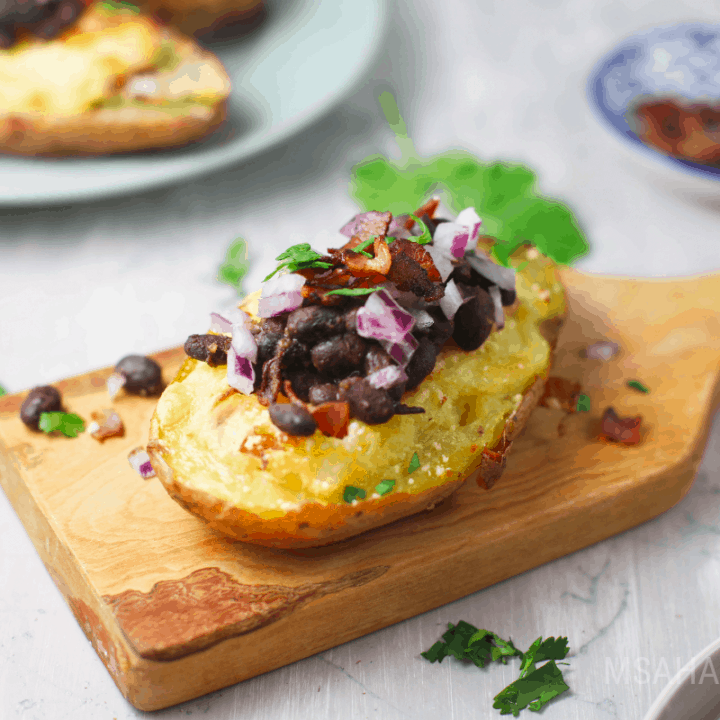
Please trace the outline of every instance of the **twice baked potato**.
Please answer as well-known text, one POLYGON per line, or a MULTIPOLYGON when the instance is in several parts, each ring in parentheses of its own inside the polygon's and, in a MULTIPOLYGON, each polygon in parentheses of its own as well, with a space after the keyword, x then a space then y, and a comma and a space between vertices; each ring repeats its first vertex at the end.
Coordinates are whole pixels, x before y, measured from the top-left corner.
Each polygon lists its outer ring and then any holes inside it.
MULTIPOLYGON (((504 309, 498 302, 483 305, 489 283, 467 264, 477 240, 474 236, 467 256, 454 257, 443 278, 412 292, 402 288, 422 276, 416 269, 402 277, 395 270, 409 252, 426 266, 426 278, 438 277, 422 255, 437 247, 437 227, 429 211, 422 226, 435 240, 423 246, 408 238, 387 243, 403 224, 412 228, 415 218, 388 220, 389 212, 374 226, 364 215, 345 226, 351 242, 315 262, 332 266, 296 269, 287 275, 304 275, 302 306, 270 317, 269 299, 253 295, 242 305, 252 318, 248 326, 260 351, 253 361, 257 377, 242 393, 228 386, 228 366, 221 364, 223 348, 233 354, 227 334, 192 336, 185 348, 192 354, 160 399, 151 424, 148 452, 157 475, 171 496, 214 528, 238 540, 285 549, 329 544, 434 506, 460 486, 476 470, 489 487, 503 470, 505 453, 542 393, 566 303, 555 265, 531 246, 521 247, 510 259, 516 269, 515 288, 503 287, 504 309), (378 286, 393 288, 396 302, 414 315, 415 362, 396 354, 367 327, 365 311, 378 286), (386 350, 396 361, 382 365, 392 374, 410 378, 384 390, 393 403, 394 412, 376 415, 386 396, 371 396, 376 405, 370 412, 358 399, 356 389, 375 382, 377 362, 386 350), (462 297, 450 323, 437 310, 437 301, 422 299, 433 295, 439 286, 448 298, 459 286, 462 297), (347 359, 343 370, 338 370, 338 357, 348 352, 349 323, 361 337, 363 361, 347 359), (472 318, 472 306, 490 311, 491 318, 478 316, 477 323, 490 322, 484 338, 467 341, 474 328, 458 329, 472 318), (315 419, 316 426, 293 428, 283 416, 286 409, 294 416, 315 419), (392 270, 367 274, 393 245, 392 270), (334 282, 369 294, 328 297, 334 282), (346 410, 351 419, 327 424, 327 411, 346 410), (308 359, 299 360, 298 339, 312 346, 308 359), (273 391, 271 374, 279 369, 287 376, 273 391), (267 350, 267 336, 280 329, 275 349, 267 350), (308 332, 302 324, 313 312, 320 318, 308 332), (365 264, 365 276, 347 271, 365 264), (205 353, 197 352, 199 338, 205 338, 205 353), (359 253, 373 247, 370 259, 359 253), (333 355, 317 349, 337 348, 333 355)), ((485 264, 491 242, 480 238, 475 251, 485 264)), ((242 329, 233 328, 233 348, 242 329)))
POLYGON ((0 49, 0 152, 24 155, 92 155, 181 146, 201 138, 215 130, 225 117, 226 102, 230 92, 230 81, 220 61, 192 40, 144 15, 131 6, 110 2, 98 2, 89 6, 73 24, 48 41, 26 33, 8 49, 0 49))

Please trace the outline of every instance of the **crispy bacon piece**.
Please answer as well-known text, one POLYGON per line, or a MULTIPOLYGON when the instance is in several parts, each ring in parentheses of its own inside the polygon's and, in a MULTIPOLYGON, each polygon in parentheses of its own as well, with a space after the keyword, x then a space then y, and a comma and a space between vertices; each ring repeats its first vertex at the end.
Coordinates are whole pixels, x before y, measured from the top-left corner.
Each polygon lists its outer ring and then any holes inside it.
POLYGON ((278 343, 273 358, 264 364, 262 375, 262 380, 260 388, 257 393, 258 399, 261 404, 266 407, 275 402, 282 385, 282 370, 281 365, 283 356, 293 342, 289 337, 283 337, 278 343))
POLYGON ((386 278, 396 284, 399 290, 412 292, 429 302, 436 301, 444 296, 444 289, 440 275, 429 254, 422 246, 417 243, 403 239, 397 239, 389 246, 392 259, 392 265, 386 278))
POLYGON ((600 437, 605 440, 631 445, 640 443, 640 425, 642 421, 642 416, 623 418, 619 417, 613 407, 608 407, 605 411, 602 418, 601 432, 600 437))
POLYGON ((376 275, 381 275, 386 276, 390 270, 392 261, 391 252, 384 238, 376 237, 373 247, 374 251, 374 257, 370 258, 360 253, 354 252, 352 249, 343 251, 341 255, 342 262, 347 266, 354 276, 359 277, 372 277, 376 275))
MULTIPOLYGON (((423 215, 427 215, 430 219, 434 219, 434 215, 438 208, 440 203, 440 198, 432 198, 422 206, 415 211, 414 215, 419 218, 422 218, 423 215)), ((410 230, 412 226, 409 228, 410 230)))
POLYGON ((348 434, 348 427, 350 416, 349 404, 346 402, 328 402, 310 409, 318 427, 325 435, 332 437, 343 438, 348 434))

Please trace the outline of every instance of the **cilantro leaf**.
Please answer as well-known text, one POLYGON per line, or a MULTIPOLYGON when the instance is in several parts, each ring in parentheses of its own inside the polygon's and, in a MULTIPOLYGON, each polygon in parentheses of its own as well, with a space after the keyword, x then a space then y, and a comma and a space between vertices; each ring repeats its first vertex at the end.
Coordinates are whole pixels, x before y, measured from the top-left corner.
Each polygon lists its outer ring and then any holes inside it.
POLYGON ((281 262, 276 269, 264 278, 263 282, 267 281, 283 268, 287 269, 288 272, 294 272, 301 269, 318 268, 331 268, 333 264, 321 261, 323 256, 313 250, 308 243, 301 243, 290 247, 278 256, 277 255, 276 260, 281 262))
POLYGON ((498 239, 493 251, 496 259, 505 265, 515 248, 530 240, 542 252, 561 264, 570 264, 587 253, 589 247, 582 230, 569 208, 562 203, 538 194, 536 174, 524 165, 498 161, 486 163, 467 153, 447 153, 423 159, 416 156, 403 121, 391 96, 383 92, 380 103, 404 155, 404 161, 397 165, 380 155, 371 156, 353 168, 350 186, 351 194, 365 210, 388 209, 395 215, 413 212, 430 192, 443 191, 447 204, 456 212, 473 205, 483 221, 483 233, 498 239))
POLYGON ((378 494, 382 496, 390 492, 394 488, 395 484, 395 479, 385 479, 387 480, 382 480, 379 484, 375 486, 375 490, 378 494))
POLYGON ((563 678, 562 673, 553 659, 546 664, 519 678, 501 691, 494 699, 493 708, 499 709, 501 715, 511 714, 515 717, 519 717, 519 711, 528 707, 532 711, 538 711, 553 698, 569 689, 563 678))
POLYGON ((352 486, 346 486, 343 494, 343 498, 346 503, 350 503, 356 499, 364 499, 366 496, 366 490, 352 486))
POLYGON ((231 244, 227 250, 225 260, 218 270, 218 280, 223 283, 236 287, 240 295, 244 294, 241 288, 243 279, 247 273, 249 268, 248 253, 247 243, 241 238, 236 238, 231 244))
POLYGON ((335 290, 329 291, 324 294, 328 295, 355 296, 367 295, 379 290, 380 288, 379 286, 374 288, 342 288, 335 290))
POLYGON ((53 412, 45 412, 41 413, 38 424, 40 430, 46 433, 58 431, 67 437, 75 438, 85 430, 85 423, 78 415, 59 411, 53 412))
POLYGON ((411 459, 410 463, 408 467, 408 473, 411 474, 421 466, 421 464, 417 453, 414 453, 411 459))
POLYGON ((6 394, 7 394, 7 390, 1 385, 0 386, 0 397, 6 394))
POLYGON ((520 678, 535 670, 535 664, 547 660, 561 660, 565 658, 569 651, 567 637, 550 637, 543 641, 542 636, 535 641, 524 655, 520 668, 520 678))

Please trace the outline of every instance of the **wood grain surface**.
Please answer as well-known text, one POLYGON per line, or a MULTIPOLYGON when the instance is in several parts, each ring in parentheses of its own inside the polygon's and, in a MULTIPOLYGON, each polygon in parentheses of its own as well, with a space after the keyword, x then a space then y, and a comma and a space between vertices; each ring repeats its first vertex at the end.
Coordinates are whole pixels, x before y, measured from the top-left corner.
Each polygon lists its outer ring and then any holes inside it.
MULTIPOLYGON (((120 395, 113 404, 127 426, 126 436, 99 443, 87 435, 71 440, 27 431, 16 415, 24 394, 0 398, 0 481, 53 579, 123 694, 138 708, 152 710, 178 703, 286 664, 438 606, 639 524, 673 506, 689 489, 709 431, 709 420, 720 396, 720 275, 657 281, 592 276, 564 270, 570 309, 551 374, 579 382, 592 401, 591 413, 566 414, 560 410, 538 407, 511 452, 505 474, 489 492, 471 480, 436 509, 329 547, 290 552, 245 545, 225 539, 171 501, 157 480, 143 481, 126 462, 130 450, 145 443, 154 400, 120 395), (600 416, 610 404, 622 415, 643 415, 642 441, 634 447, 599 441, 600 416), (617 342, 623 350, 610 363, 584 358, 581 349, 600 338, 617 342), (647 395, 626 387, 628 379, 638 379, 651 389, 647 395)), ((109 369, 59 382, 68 410, 87 417, 110 404, 104 385, 109 369)), ((169 380, 184 356, 178 348, 157 355, 169 380)))

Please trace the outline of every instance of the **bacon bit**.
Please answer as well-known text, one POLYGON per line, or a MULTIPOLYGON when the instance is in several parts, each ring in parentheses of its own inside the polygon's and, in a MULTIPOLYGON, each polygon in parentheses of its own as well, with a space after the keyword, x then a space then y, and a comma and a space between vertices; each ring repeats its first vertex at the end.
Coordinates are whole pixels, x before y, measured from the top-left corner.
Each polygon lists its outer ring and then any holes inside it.
POLYGON ((550 377, 547 381, 544 393, 539 403, 541 406, 559 410, 563 410, 568 413, 575 413, 577 406, 577 402, 581 389, 581 384, 559 377, 550 377))
POLYGON ((287 398, 294 404, 299 404, 305 406, 307 405, 298 397, 294 391, 290 380, 284 380, 282 384, 283 391, 287 398))
POLYGON ((262 373, 262 380, 260 388, 257 392, 258 401, 262 405, 267 407, 275 401, 280 390, 282 381, 281 370, 281 364, 283 355, 292 343, 291 338, 283 337, 277 344, 275 355, 272 359, 265 363, 262 373))
POLYGON ((397 238, 390 247, 390 252, 392 256, 392 264, 386 279, 394 283, 399 290, 412 292, 430 302, 438 300, 444 296, 444 290, 441 277, 428 252, 419 244, 411 241, 397 238))
POLYGON ((384 238, 376 237, 373 248, 375 256, 372 259, 351 250, 344 251, 341 256, 342 260, 355 277, 372 277, 376 275, 387 275, 391 268, 392 258, 390 249, 384 238))
POLYGON ((346 402, 328 402, 310 409, 319 429, 324 434, 331 437, 342 438, 348 434, 348 426, 350 417, 349 404, 346 402))
POLYGON ((125 434, 125 428, 121 418, 115 410, 111 409, 104 409, 99 412, 92 412, 91 417, 93 421, 88 427, 89 434, 95 439, 102 443, 109 437, 123 437, 125 434))
MULTIPOLYGON (((414 215, 419 218, 422 218, 423 215, 428 215, 430 219, 434 219, 434 215, 438 208, 440 203, 440 198, 434 197, 427 202, 422 206, 415 211, 414 215)), ((412 229, 412 224, 408 229, 408 230, 412 229)))
MULTIPOLYGON (((506 465, 506 455, 507 449, 503 452, 501 452, 484 448, 482 452, 480 470, 477 480, 478 485, 483 486, 489 491, 502 474, 506 465)), ((508 448, 511 443, 507 443, 508 448)))
POLYGON ((619 417, 613 407, 608 407, 603 413, 600 438, 606 440, 631 445, 640 443, 640 425, 642 421, 642 416, 623 418, 619 417))

